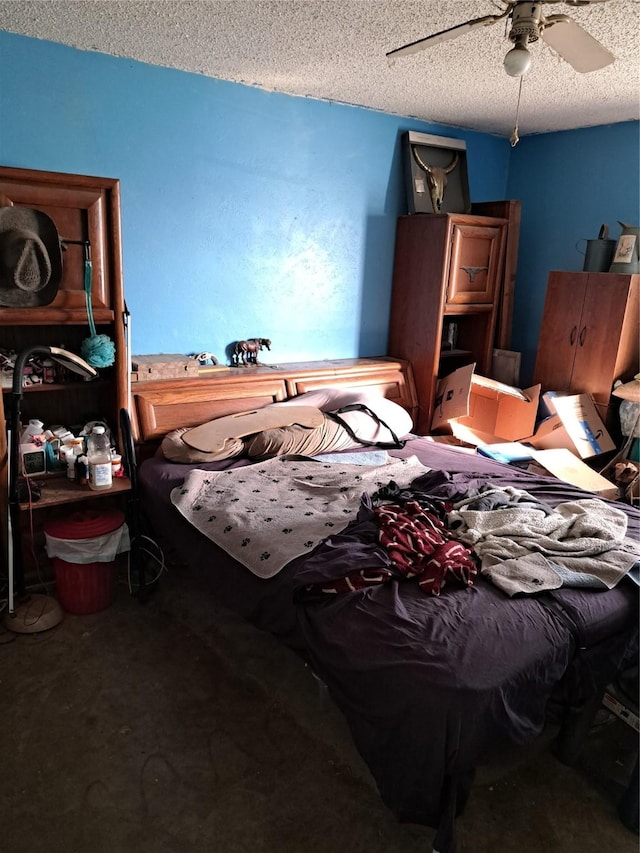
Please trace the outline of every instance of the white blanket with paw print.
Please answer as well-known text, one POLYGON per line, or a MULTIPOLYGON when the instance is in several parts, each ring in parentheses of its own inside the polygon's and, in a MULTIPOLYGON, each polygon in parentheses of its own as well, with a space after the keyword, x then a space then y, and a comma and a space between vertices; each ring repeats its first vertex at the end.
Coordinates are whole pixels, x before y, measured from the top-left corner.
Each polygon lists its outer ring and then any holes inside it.
POLYGON ((429 470, 414 457, 404 460, 393 459, 385 465, 367 466, 335 462, 287 460, 278 457, 250 466, 211 473, 197 469, 190 472, 183 484, 171 492, 172 503, 192 525, 259 577, 271 578, 295 557, 309 552, 328 536, 339 532, 356 518, 363 493, 371 493, 393 481, 402 487, 429 470))

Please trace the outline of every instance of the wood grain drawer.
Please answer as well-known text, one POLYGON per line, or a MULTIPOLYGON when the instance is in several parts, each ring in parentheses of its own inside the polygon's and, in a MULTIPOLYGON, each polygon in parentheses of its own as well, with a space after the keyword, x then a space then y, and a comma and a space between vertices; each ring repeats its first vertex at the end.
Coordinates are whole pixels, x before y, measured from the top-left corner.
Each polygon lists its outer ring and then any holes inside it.
POLYGON ((229 382, 222 382, 215 380, 181 380, 144 383, 144 388, 133 387, 132 394, 135 419, 134 432, 141 441, 161 439, 167 432, 180 427, 190 427, 199 425, 215 418, 260 407, 286 399, 286 385, 284 379, 277 377, 251 377, 251 381, 243 383, 242 379, 229 382))

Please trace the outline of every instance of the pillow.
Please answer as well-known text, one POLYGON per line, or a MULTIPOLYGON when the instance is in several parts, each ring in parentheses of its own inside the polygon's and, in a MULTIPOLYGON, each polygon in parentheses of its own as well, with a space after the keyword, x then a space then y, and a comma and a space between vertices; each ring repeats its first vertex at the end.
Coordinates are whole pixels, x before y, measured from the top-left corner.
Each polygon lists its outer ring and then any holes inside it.
MULTIPOLYGON (((246 444, 247 455, 252 458, 258 458, 289 454, 298 454, 310 456, 362 447, 361 443, 352 439, 343 426, 325 416, 324 422, 320 427, 306 428, 297 425, 264 431, 248 438, 246 444)), ((304 393, 284 402, 272 406, 303 405, 315 406, 326 412, 356 403, 363 403, 391 428, 398 438, 410 432, 413 426, 411 417, 401 406, 381 396, 372 396, 366 393, 335 388, 328 388, 304 393)), ((339 415, 358 437, 370 441, 392 441, 393 437, 385 427, 381 426, 366 412, 353 411, 339 415)))
POLYGON ((344 428, 338 423, 323 415, 323 423, 320 427, 310 428, 295 424, 291 426, 266 430, 249 437, 246 441, 246 453, 251 458, 259 458, 270 457, 287 454, 296 454, 308 456, 313 456, 321 453, 334 452, 355 446, 353 441, 344 428))
POLYGON ((358 402, 362 402, 366 399, 386 399, 364 391, 336 386, 330 386, 302 393, 283 402, 271 405, 306 405, 315 406, 323 411, 334 411, 338 408, 358 402))
MULTIPOLYGON (((161 443, 161 453, 170 461, 185 463, 195 463, 215 461, 240 456, 245 452, 251 458, 261 458, 289 454, 297 454, 309 456, 362 447, 361 443, 353 439, 342 426, 324 415, 322 424, 317 427, 306 427, 296 424, 289 426, 263 430, 243 439, 237 438, 226 441, 223 449, 215 452, 201 451, 188 446, 182 437, 191 427, 178 428, 167 434, 161 443)), ((265 409, 288 406, 301 406, 314 407, 324 412, 330 412, 355 403, 363 403, 377 415, 400 438, 410 433, 414 425, 408 412, 396 403, 382 396, 356 390, 329 387, 303 393, 285 401, 268 405, 265 409)), ((366 412, 353 411, 339 415, 358 437, 370 441, 392 441, 393 437, 385 427, 381 426, 366 412)))
POLYGON ((231 439, 227 441, 222 449, 215 452, 200 451, 189 446, 183 441, 182 436, 192 427, 183 427, 173 430, 165 435, 160 447, 162 455, 169 461, 183 463, 195 463, 216 461, 239 456, 244 452, 245 444, 242 439, 231 439))
MULTIPOLYGON (((369 408, 400 438, 413 430, 413 422, 408 412, 398 404, 382 396, 359 390, 330 387, 306 392, 282 403, 272 404, 277 406, 296 405, 315 406, 325 412, 331 412, 355 403, 363 403, 369 408)), ((381 441, 391 441, 392 437, 386 428, 379 426, 366 412, 350 412, 339 415, 351 428, 357 436, 368 440, 381 441)), ((358 446, 356 442, 350 446, 358 446)))
POLYGON ((322 424, 323 414, 317 407, 303 406, 295 406, 283 407, 271 404, 258 408, 218 417, 185 432, 182 436, 183 442, 198 450, 208 452, 218 452, 231 440, 248 436, 264 430, 299 424, 303 426, 316 427, 322 424))

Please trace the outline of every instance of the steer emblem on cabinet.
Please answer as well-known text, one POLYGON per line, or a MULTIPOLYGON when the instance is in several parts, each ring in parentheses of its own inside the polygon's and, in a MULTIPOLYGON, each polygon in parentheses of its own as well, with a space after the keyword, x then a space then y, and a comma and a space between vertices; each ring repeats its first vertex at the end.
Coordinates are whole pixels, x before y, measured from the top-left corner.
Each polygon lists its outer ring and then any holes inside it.
POLYGON ((468 274, 470 283, 473 284, 477 275, 481 272, 488 272, 488 267, 484 266, 480 267, 462 266, 461 269, 465 271, 468 274))

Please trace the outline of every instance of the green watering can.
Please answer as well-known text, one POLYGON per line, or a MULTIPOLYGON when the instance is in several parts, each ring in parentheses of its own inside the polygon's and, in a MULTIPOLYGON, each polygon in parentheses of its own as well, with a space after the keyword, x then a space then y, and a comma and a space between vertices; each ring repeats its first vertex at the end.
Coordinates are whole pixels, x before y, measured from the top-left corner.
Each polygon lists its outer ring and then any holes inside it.
POLYGON ((631 274, 636 273, 640 273, 640 228, 619 222, 622 231, 617 243, 612 263, 608 272, 631 274))

